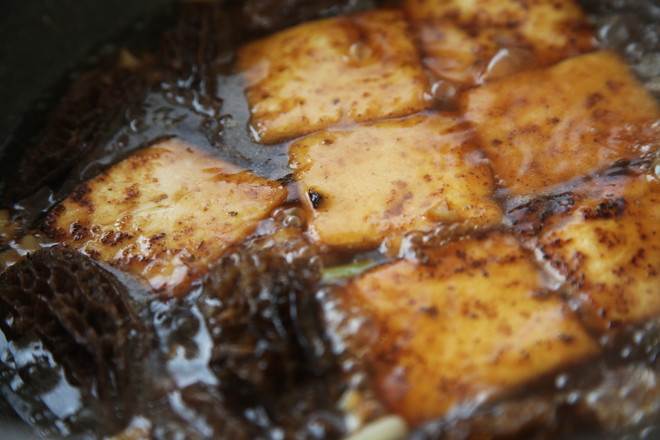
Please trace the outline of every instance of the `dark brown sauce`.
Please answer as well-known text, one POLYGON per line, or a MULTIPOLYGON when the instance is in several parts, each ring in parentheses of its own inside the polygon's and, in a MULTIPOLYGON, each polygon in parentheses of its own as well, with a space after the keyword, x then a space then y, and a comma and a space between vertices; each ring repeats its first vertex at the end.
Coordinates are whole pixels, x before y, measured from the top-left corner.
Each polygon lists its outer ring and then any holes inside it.
MULTIPOLYGON (((368 373, 358 360, 333 353, 340 351, 314 319, 298 327, 296 310, 320 314, 334 330, 343 332, 331 286, 344 280, 321 278, 321 266, 359 265, 356 273, 397 258, 386 250, 328 253, 315 248, 296 235, 285 244, 259 236, 303 223, 296 198, 304 195, 292 194, 289 201, 247 241, 246 251, 234 250, 221 262, 234 261, 233 272, 217 270, 209 281, 199 282, 184 300, 155 301, 138 281, 113 270, 137 315, 145 326, 143 343, 151 350, 135 359, 129 378, 144 382, 113 402, 114 409, 97 402, 95 385, 72 384, 64 363, 34 333, 10 342, 0 331, 0 390, 12 411, 42 435, 100 436, 115 433, 131 423, 134 427, 153 426, 153 438, 341 438, 349 430, 336 402, 351 387, 363 392, 372 419, 387 413, 371 393, 368 373), (255 291, 265 287, 275 299, 254 309, 242 304, 235 305, 246 321, 231 328, 220 326, 214 329, 218 301, 226 301, 230 277, 246 280, 255 291), (115 410, 118 418, 101 427, 95 421, 107 411, 115 410), (292 256, 297 266, 281 262, 281 254, 292 256), (316 299, 303 301, 309 292, 319 292, 316 299), (297 291, 289 286, 300 284, 305 288, 297 291), (251 338, 264 344, 243 343, 251 338), (250 258, 259 258, 256 270, 250 258)), ((42 216, 75 187, 135 151, 166 137, 179 137, 241 167, 271 179, 286 181, 289 174, 286 143, 265 147, 255 142, 248 131, 249 112, 240 77, 232 73, 233 49, 240 42, 305 20, 374 6, 372 1, 320 2, 299 1, 299 17, 291 14, 276 1, 249 1, 239 12, 208 5, 186 5, 179 22, 165 35, 163 51, 141 57, 138 68, 105 67, 88 77, 80 76, 55 114, 44 138, 61 149, 44 159, 38 143, 22 160, 21 169, 0 199, 20 225, 16 238, 34 226, 42 216), (78 88, 99 80, 104 77, 106 87, 125 87, 115 96, 103 96, 81 107, 90 96, 75 96, 78 88), (67 110, 97 106, 104 111, 82 122, 97 129, 89 132, 67 110), (83 136, 70 143, 71 132, 83 136)), ((541 378, 476 411, 423 425, 410 435, 414 439, 440 438, 453 440, 461 432, 505 432, 499 438, 586 438, 591 433, 601 439, 652 439, 660 435, 660 411, 656 408, 650 423, 632 428, 611 424, 619 430, 613 434, 602 433, 603 424, 592 415, 595 410, 604 418, 622 405, 646 405, 644 386, 652 386, 658 378, 659 322, 652 322, 621 330, 602 342, 605 351, 599 358, 541 378), (536 408, 541 412, 537 419, 522 422, 520 416, 536 408), (627 380, 632 390, 628 395, 611 395, 624 387, 627 380)), ((658 9, 652 1, 620 6, 586 1, 605 44, 620 48, 652 92, 659 94, 658 77, 650 59, 659 55, 658 9), (630 39, 623 38, 621 28, 635 10, 656 30, 655 44, 649 33, 628 32, 630 39)), ((453 240, 452 234, 412 233, 405 237, 402 254, 423 259, 423 249, 453 240)), ((570 200, 570 183, 564 196, 538 201, 540 213, 561 210, 570 200)), ((500 203, 507 212, 521 202, 501 196, 500 203)), ((640 164, 622 164, 618 172, 651 164, 648 158, 640 164)), ((321 205, 322 197, 317 193, 312 203, 321 205)))

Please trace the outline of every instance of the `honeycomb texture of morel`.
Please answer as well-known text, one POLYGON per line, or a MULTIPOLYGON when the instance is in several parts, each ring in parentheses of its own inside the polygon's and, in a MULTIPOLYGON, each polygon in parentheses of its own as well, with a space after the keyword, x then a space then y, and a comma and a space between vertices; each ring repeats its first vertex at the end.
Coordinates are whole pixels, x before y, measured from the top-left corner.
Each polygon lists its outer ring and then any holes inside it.
POLYGON ((16 173, 3 202, 13 202, 21 199, 48 185, 56 185, 72 167, 96 147, 115 119, 123 117, 125 109, 142 96, 146 90, 144 77, 134 72, 121 69, 104 69, 100 68, 78 76, 47 120, 43 133, 38 143, 34 144, 21 159, 19 166, 20 173, 16 173))
MULTIPOLYGON (((193 408, 205 421, 212 430, 215 437, 239 440, 247 440, 255 438, 259 435, 258 430, 245 424, 243 420, 231 411, 227 406, 227 398, 220 390, 216 389, 196 383, 185 388, 181 391, 181 399, 189 408, 193 408)), ((191 436, 200 435, 195 433, 187 434, 191 436)))
MULTIPOLYGON (((230 12, 219 3, 184 3, 174 26, 164 34, 163 41, 159 54, 165 68, 174 74, 176 78, 172 83, 180 85, 184 89, 197 91, 204 100, 217 99, 215 74, 227 69, 233 59, 233 52, 237 38, 230 12)), ((221 100, 215 104, 220 105, 221 100)))
POLYGON ((225 257, 212 269, 205 281, 199 304, 214 342, 211 367, 219 379, 224 396, 234 410, 242 413, 251 408, 258 408, 270 425, 290 429, 305 429, 312 419, 315 425, 324 425, 324 439, 339 436, 342 428, 333 422, 332 412, 339 395, 338 363, 332 351, 320 318, 320 308, 313 293, 320 278, 319 267, 308 259, 294 258, 289 261, 275 247, 261 250, 239 249, 225 257), (318 414, 325 411, 328 415, 322 422, 318 414))
POLYGON ((125 290, 112 276, 87 257, 66 248, 52 247, 30 254, 0 275, 0 328, 8 340, 18 340, 27 335, 36 335, 48 348, 57 362, 62 365, 70 383, 112 408, 107 415, 107 419, 127 420, 135 394, 139 388, 139 368, 135 362, 143 356, 147 343, 146 330, 127 301, 125 290))

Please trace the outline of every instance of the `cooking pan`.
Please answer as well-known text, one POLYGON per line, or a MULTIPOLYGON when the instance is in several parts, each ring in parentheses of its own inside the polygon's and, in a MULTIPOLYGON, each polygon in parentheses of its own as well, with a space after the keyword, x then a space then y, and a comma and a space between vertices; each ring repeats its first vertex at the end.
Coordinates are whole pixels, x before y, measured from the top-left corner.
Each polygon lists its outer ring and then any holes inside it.
POLYGON ((0 176, 7 175, 21 148, 19 144, 27 145, 42 124, 44 111, 49 108, 65 88, 70 74, 95 61, 90 55, 113 49, 107 43, 116 41, 132 31, 144 32, 144 26, 162 24, 172 12, 176 0, 148 0, 140 1, 120 0, 109 2, 62 0, 25 0, 21 1, 4 1, 0 3, 0 176))
MULTIPOLYGON (((20 2, 5 2, 0 5, 0 182, 14 170, 15 164, 25 146, 30 145, 44 122, 45 114, 66 88, 72 74, 94 64, 99 59, 95 56, 113 50, 114 46, 107 43, 120 41, 131 33, 145 34, 166 26, 176 9, 176 0, 145 0, 141 1, 119 0, 109 2, 64 0, 25 0, 20 2)), ((15 438, 25 438, 23 432, 19 431, 15 438)))

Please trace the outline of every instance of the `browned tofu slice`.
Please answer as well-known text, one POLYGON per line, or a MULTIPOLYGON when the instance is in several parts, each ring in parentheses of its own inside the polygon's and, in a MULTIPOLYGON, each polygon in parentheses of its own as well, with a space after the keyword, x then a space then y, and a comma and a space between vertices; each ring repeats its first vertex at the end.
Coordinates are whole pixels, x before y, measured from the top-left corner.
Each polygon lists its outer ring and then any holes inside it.
POLYGON ((510 215, 520 232, 527 236, 529 244, 569 283, 574 298, 581 304, 583 313, 599 328, 603 330, 660 316, 660 181, 643 173, 638 175, 611 176, 594 179, 574 191, 544 198, 512 210, 510 215))
POLYGON ((315 239, 327 245, 361 247, 376 244, 386 236, 413 230, 423 230, 437 223, 463 223, 470 226, 486 226, 498 223, 501 217, 500 207, 491 199, 494 184, 492 175, 479 150, 470 127, 450 115, 436 114, 412 116, 404 119, 362 124, 345 131, 327 131, 306 137, 294 143, 290 150, 290 164, 309 215, 309 230, 315 239))
POLYGON ((407 23, 399 11, 374 11, 323 20, 301 25, 247 45, 238 50, 238 66, 245 76, 248 86, 246 92, 250 107, 252 128, 262 142, 268 144, 294 138, 342 122, 355 122, 407 115, 423 109, 428 106, 425 96, 427 81, 407 23))
POLYGON ((438 77, 450 80, 462 86, 472 86, 497 77, 503 76, 535 66, 545 66, 595 48, 595 38, 586 18, 575 0, 535 0, 523 2, 516 0, 406 0, 403 5, 419 34, 425 64, 438 77))
POLYGON ((378 333, 366 350, 369 367, 373 372, 377 390, 392 411, 403 415, 412 425, 442 416, 465 405, 472 405, 487 401, 539 377, 598 353, 598 346, 560 299, 547 291, 543 276, 514 238, 508 234, 495 233, 484 239, 462 241, 428 251, 429 261, 424 264, 403 260, 372 270, 346 286, 341 293, 358 312, 370 318, 378 333))
POLYGON ((519 73, 467 92, 462 99, 467 120, 473 122, 495 173, 512 194, 519 195, 549 192, 548 188, 567 180, 586 175, 610 165, 618 160, 632 158, 639 154, 635 147, 644 139, 657 139, 659 127, 645 123, 660 116, 660 110, 656 101, 632 75, 622 60, 615 54, 608 52, 596 52, 564 61, 550 68, 519 73))
MULTIPOLYGON (((529 26, 525 21, 533 17, 539 21, 542 14, 546 14, 547 27, 552 27, 555 22, 570 17, 573 21, 584 20, 584 15, 575 0, 528 0, 524 2, 513 0, 404 0, 403 5, 411 20, 418 21, 429 19, 441 19, 463 23, 473 23, 479 25, 506 26, 522 25, 529 26)), ((568 40, 568 36, 563 36, 568 40)))
POLYGON ((71 195, 51 211, 41 228, 51 237, 100 261, 145 279, 154 290, 172 293, 182 293, 193 279, 203 273, 211 260, 219 256, 228 245, 241 239, 254 230, 258 222, 286 197, 286 191, 273 182, 239 170, 199 149, 176 139, 171 139, 135 153, 105 172, 76 188, 71 195))

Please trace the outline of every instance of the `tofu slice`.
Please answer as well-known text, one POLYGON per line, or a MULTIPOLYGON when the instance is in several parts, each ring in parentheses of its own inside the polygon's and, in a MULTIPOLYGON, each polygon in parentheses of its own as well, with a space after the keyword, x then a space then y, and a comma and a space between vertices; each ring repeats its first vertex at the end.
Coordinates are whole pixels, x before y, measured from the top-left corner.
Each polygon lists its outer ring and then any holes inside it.
POLYGON ((250 106, 252 130, 264 144, 272 144, 313 132, 341 122, 356 122, 408 115, 426 108, 428 104, 425 98, 427 82, 411 32, 400 11, 390 10, 374 10, 368 12, 323 20, 301 25, 244 46, 238 50, 238 65, 248 84, 246 94, 250 106))
POLYGON ((548 192, 552 186, 571 179, 588 175, 619 160, 632 158, 641 153, 635 147, 642 142, 658 138, 660 127, 646 123, 660 117, 660 110, 656 101, 632 75, 623 61, 614 53, 603 51, 572 58, 547 69, 522 72, 464 93, 462 105, 467 119, 474 124, 496 175, 513 195, 527 195, 548 192))
POLYGON ((538 0, 523 2, 514 0, 405 0, 403 6, 418 31, 425 65, 437 76, 465 87, 473 86, 494 78, 503 76, 535 66, 546 66, 566 58, 595 49, 595 37, 583 12, 575 0, 538 0))
MULTIPOLYGON (((513 0, 404 0, 403 6, 412 21, 418 21, 430 19, 440 19, 462 23, 473 23, 479 25, 501 26, 528 25, 525 21, 533 17, 540 20, 540 14, 547 14, 546 21, 546 26, 551 27, 552 23, 570 19, 579 24, 586 18, 575 0, 529 0, 525 2, 513 0)), ((563 37, 569 39, 568 35, 563 37)))
POLYGON ((243 171, 193 146, 176 139, 170 139, 135 153, 103 173, 76 188, 69 197, 52 209, 41 228, 52 238, 109 265, 128 272, 143 279, 156 291, 178 294, 184 292, 192 280, 204 273, 207 265, 221 254, 228 245, 242 239, 254 230, 258 222, 269 214, 272 209, 286 198, 287 192, 276 183, 243 171))
POLYGON ((566 280, 576 301, 581 307, 581 311, 597 329, 602 331, 660 316, 660 181, 643 173, 641 175, 605 176, 588 182, 573 192, 565 193, 529 203, 510 211, 509 215, 518 229, 527 237, 527 242, 550 267, 566 280))
POLYGON ((557 296, 547 291, 543 275, 532 262, 532 258, 509 234, 495 233, 484 239, 459 241, 447 246, 428 251, 429 261, 424 264, 401 260, 368 272, 346 286, 341 293, 356 311, 369 317, 378 333, 364 350, 378 391, 391 410, 401 415, 413 425, 495 398, 542 375, 583 360, 599 352, 598 345, 586 332, 576 318, 557 296))
POLYGON ((290 166, 293 170, 305 208, 309 214, 309 233, 319 242, 333 246, 366 247, 379 243, 384 237, 412 230, 423 230, 440 223, 451 224, 461 223, 470 227, 483 227, 499 223, 502 214, 499 206, 491 199, 494 183, 490 170, 479 151, 471 128, 459 119, 446 114, 412 116, 404 119, 362 124, 347 130, 326 131, 298 140, 290 148, 290 166))

